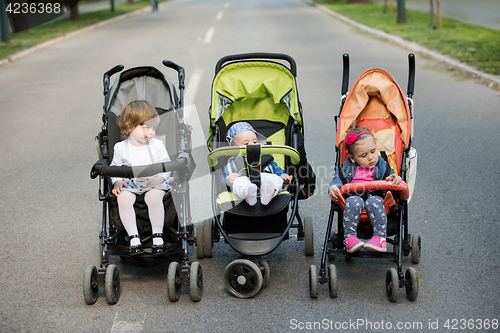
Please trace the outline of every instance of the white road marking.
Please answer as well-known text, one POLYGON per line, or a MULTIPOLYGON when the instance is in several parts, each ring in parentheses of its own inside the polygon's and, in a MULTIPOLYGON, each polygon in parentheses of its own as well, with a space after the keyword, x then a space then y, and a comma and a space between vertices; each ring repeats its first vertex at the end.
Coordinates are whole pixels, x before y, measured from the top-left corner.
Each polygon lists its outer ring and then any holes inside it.
POLYGON ((133 333, 142 332, 143 328, 144 320, 140 321, 124 321, 118 320, 118 312, 116 312, 115 318, 112 325, 110 333, 133 333))
POLYGON ((206 44, 210 43, 212 40, 213 34, 214 36, 215 29, 214 27, 210 27, 207 31, 203 41, 206 44))
POLYGON ((216 20, 221 20, 223 16, 223 12, 222 11, 218 13, 216 17, 216 20))
POLYGON ((190 76, 189 82, 187 83, 185 91, 184 104, 185 105, 189 105, 194 104, 194 100, 198 89, 203 71, 202 69, 196 69, 190 76))

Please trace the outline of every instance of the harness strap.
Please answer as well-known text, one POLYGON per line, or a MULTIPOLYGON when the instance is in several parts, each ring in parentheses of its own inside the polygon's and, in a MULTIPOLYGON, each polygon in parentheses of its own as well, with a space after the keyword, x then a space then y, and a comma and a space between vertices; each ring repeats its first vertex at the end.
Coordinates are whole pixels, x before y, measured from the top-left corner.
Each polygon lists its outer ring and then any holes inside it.
POLYGON ((248 176, 251 182, 257 185, 258 188, 260 188, 260 176, 266 166, 274 159, 272 155, 267 154, 265 155, 261 155, 261 145, 246 145, 247 157, 239 156, 234 157, 233 161, 236 167, 238 173, 244 176, 248 176))

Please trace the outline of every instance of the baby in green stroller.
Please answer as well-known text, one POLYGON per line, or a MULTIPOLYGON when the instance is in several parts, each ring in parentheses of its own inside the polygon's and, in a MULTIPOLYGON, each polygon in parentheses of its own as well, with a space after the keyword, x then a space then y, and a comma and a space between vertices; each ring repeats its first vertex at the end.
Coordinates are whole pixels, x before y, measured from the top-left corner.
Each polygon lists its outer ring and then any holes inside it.
MULTIPOLYGON (((246 159, 242 156, 234 156, 229 159, 222 176, 222 181, 226 186, 230 187, 232 192, 245 199, 250 206, 254 206, 257 202, 258 190, 258 186, 250 181, 250 179, 246 173, 246 159)), ((280 167, 276 163, 271 155, 263 155, 261 161, 261 176, 260 199, 262 204, 266 205, 281 191, 284 181, 292 182, 293 176, 289 175, 280 167)), ((258 145, 264 145, 266 138, 255 130, 248 122, 238 122, 231 126, 227 133, 226 140, 233 146, 258 145)))

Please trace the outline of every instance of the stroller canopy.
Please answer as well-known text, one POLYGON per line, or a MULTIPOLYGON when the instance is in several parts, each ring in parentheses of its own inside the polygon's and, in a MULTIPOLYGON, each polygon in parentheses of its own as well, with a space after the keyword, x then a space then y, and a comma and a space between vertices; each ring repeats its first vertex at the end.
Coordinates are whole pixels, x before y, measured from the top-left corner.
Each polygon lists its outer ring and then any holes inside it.
POLYGON ((290 116, 302 124, 298 100, 295 78, 288 68, 278 63, 266 61, 248 61, 231 63, 225 66, 219 71, 214 79, 212 89, 212 106, 210 110, 211 122, 215 122, 222 117, 225 124, 229 125, 236 121, 247 120, 264 120, 281 123, 286 125, 290 116))
MULTIPOLYGON (((377 146, 380 151, 385 151, 388 156, 392 155, 393 161, 389 161, 394 171, 398 174, 403 147, 408 148, 410 144, 412 127, 410 109, 405 95, 401 88, 391 75, 382 69, 370 69, 361 75, 350 90, 340 115, 336 141, 337 147, 341 146, 350 127, 355 119, 359 127, 367 127, 373 132, 377 140, 377 146)), ((347 158, 347 151, 341 148, 341 163, 347 158)))
POLYGON ((174 87, 170 79, 157 69, 153 67, 136 67, 123 72, 118 77, 111 88, 110 98, 106 102, 107 110, 119 116, 125 107, 130 101, 137 100, 146 100, 156 108, 164 111, 171 110, 177 107, 177 95, 174 87))
POLYGON ((384 119, 390 121, 396 120, 401 130, 401 138, 406 146, 409 144, 411 131, 411 123, 410 110, 404 93, 401 88, 391 75, 382 69, 370 69, 360 76, 351 89, 344 105, 341 115, 339 127, 337 134, 337 147, 344 140, 349 127, 354 120, 371 119, 384 119))

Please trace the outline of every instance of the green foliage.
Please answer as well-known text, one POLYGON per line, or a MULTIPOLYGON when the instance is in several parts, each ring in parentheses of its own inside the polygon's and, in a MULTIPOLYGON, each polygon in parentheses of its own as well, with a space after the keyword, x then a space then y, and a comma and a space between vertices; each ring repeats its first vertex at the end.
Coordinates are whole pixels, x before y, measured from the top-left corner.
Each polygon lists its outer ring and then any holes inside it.
POLYGON ((460 22, 455 20, 443 18, 443 29, 431 29, 430 24, 430 15, 425 13, 413 11, 406 9, 407 24, 396 24, 397 15, 396 10, 392 13, 383 14, 383 4, 372 2, 368 4, 346 4, 345 0, 315 0, 315 2, 324 5, 336 12, 363 24, 403 38, 407 40, 415 42, 428 48, 450 56, 460 61, 475 67, 484 72, 499 75, 500 71, 500 31, 488 28, 480 27, 460 22))

